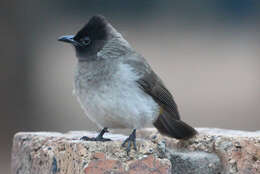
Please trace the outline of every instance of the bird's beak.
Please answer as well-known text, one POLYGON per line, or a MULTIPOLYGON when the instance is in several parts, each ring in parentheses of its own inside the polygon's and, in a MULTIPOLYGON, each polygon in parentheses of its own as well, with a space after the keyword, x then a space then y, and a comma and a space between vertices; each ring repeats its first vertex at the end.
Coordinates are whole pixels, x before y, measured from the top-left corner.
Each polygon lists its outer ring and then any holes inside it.
POLYGON ((69 35, 65 36, 62 36, 58 38, 58 41, 67 42, 65 43, 70 43, 76 46, 81 45, 75 40, 74 39, 74 35, 69 35))

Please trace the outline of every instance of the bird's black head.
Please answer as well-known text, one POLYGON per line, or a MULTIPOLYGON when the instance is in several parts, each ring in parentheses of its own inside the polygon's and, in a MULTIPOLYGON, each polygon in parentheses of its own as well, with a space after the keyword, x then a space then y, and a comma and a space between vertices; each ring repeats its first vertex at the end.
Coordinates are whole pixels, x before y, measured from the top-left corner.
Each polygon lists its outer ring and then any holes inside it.
POLYGON ((99 52, 103 47, 108 39, 109 35, 109 32, 108 23, 104 17, 99 15, 97 16, 93 16, 83 28, 75 35, 63 36, 58 39, 60 41, 66 42, 71 44, 75 46, 77 57, 78 57, 80 61, 95 59, 97 52, 99 52))

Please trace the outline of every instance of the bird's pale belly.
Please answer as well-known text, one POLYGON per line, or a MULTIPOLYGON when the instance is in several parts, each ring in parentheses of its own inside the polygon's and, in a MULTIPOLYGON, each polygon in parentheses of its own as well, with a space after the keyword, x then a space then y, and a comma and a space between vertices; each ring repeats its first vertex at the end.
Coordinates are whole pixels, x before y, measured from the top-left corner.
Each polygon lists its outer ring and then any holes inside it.
POLYGON ((100 127, 117 128, 136 128, 149 127, 157 117, 159 114, 159 108, 157 104, 150 96, 146 94, 135 84, 131 85, 127 84, 121 84, 119 89, 119 85, 112 86, 105 86, 101 88, 96 89, 84 90, 81 89, 79 93, 76 88, 76 93, 79 101, 87 116, 100 127), (95 90, 95 92, 93 91, 90 90, 95 90))

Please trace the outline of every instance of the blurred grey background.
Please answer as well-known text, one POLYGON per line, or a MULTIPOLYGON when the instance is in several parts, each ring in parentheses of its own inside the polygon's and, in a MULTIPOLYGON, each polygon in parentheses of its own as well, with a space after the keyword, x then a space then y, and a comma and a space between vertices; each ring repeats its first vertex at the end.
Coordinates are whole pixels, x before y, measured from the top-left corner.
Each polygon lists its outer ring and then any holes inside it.
POLYGON ((0 98, 1 130, 0 163, 1 173, 9 173, 10 155, 13 135, 19 131, 58 131, 65 132, 71 130, 96 130, 96 126, 86 118, 72 93, 73 75, 73 69, 76 61, 73 49, 67 45, 57 42, 58 37, 65 34, 73 34, 83 26, 92 15, 103 14, 116 27, 138 52, 145 56, 155 70, 161 77, 174 96, 183 119, 192 125, 198 127, 214 127, 247 130, 260 130, 260 37, 259 32, 260 6, 257 0, 236 0, 188 1, 168 0, 162 1, 156 0, 142 1, 138 0, 124 1, 117 0, 109 1, 103 0, 91 1, 87 0, 75 1, 63 0, 51 1, 28 0, 24 1, 1 1, 0 10, 1 54, 0 75, 0 98))

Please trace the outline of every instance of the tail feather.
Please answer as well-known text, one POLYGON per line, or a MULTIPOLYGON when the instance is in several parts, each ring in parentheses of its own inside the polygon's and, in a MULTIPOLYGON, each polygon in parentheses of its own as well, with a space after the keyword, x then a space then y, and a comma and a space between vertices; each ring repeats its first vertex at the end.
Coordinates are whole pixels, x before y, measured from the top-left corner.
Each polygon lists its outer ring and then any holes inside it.
POLYGON ((177 120, 171 117, 171 116, 164 112, 165 113, 161 113, 161 114, 154 123, 154 125, 158 130, 161 134, 178 139, 188 139, 194 136, 197 132, 196 130, 184 122, 180 120, 177 120))

